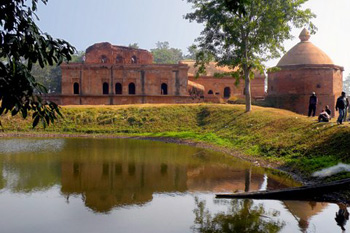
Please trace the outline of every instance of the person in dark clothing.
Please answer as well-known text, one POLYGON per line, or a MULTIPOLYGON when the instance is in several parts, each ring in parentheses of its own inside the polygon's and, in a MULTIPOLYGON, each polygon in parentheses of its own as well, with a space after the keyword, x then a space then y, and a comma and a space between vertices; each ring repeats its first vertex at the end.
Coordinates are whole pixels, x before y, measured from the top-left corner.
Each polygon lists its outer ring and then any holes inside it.
POLYGON ((344 92, 342 92, 340 97, 338 97, 336 104, 336 110, 339 111, 339 116, 337 122, 338 124, 342 124, 344 117, 345 110, 347 109, 346 93, 344 92))
POLYGON ((345 204, 339 203, 338 205, 339 209, 337 213, 336 211, 336 215, 335 219, 337 223, 338 227, 339 225, 343 231, 347 230, 345 228, 346 223, 349 219, 349 213, 345 204))
POLYGON ((316 108, 318 101, 317 97, 315 93, 314 91, 310 97, 309 102, 309 106, 308 117, 312 116, 311 115, 311 113, 314 118, 316 112, 316 108))
POLYGON ((325 108, 325 110, 331 119, 332 112, 329 107, 329 105, 326 105, 325 108))

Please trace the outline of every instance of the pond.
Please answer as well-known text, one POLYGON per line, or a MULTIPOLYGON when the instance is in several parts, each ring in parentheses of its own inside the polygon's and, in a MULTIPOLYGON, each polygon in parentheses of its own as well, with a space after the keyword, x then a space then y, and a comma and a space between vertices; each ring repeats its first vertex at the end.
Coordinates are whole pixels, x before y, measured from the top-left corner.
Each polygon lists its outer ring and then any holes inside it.
POLYGON ((74 232, 121 232, 125 233, 148 232, 285 232, 342 232, 335 219, 335 214, 339 209, 338 205, 325 203, 294 201, 220 200, 215 198, 215 193, 229 193, 238 191, 267 190, 296 186, 299 184, 277 172, 253 166, 248 163, 224 154, 193 147, 162 142, 126 139, 84 139, 80 138, 28 139, 0 139, 0 220, 1 232, 11 233, 24 232, 49 233, 74 232))

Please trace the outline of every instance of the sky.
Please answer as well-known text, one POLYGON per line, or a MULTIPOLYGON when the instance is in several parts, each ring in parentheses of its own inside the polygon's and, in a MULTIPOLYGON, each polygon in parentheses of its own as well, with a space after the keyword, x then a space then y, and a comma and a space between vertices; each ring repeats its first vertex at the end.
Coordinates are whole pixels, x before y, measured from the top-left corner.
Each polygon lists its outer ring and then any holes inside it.
MULTIPOLYGON (((122 45, 126 46, 133 43, 138 43, 139 47, 148 50, 155 48, 158 41, 168 41, 171 47, 178 48, 186 54, 188 48, 200 34, 203 29, 202 25, 184 19, 184 15, 192 11, 191 6, 186 0, 49 0, 47 5, 41 5, 37 13, 40 19, 38 24, 42 31, 46 32, 55 37, 67 40, 79 51, 83 51, 92 44, 100 42, 109 42, 115 45, 122 45)), ((318 28, 317 34, 311 36, 310 41, 325 52, 336 64, 345 68, 344 76, 349 76, 350 70, 350 0, 310 0, 303 6, 310 9, 318 16, 312 21, 318 28)), ((284 43, 286 52, 300 41, 298 36, 302 29, 291 30, 295 38, 284 43)), ((275 59, 266 63, 267 67, 274 67, 280 59, 275 59)))

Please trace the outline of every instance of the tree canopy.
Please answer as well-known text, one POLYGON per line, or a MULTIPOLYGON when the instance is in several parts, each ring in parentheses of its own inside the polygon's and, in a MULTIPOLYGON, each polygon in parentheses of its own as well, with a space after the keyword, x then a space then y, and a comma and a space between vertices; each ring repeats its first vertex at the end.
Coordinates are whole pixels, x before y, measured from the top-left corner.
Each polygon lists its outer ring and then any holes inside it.
POLYGON ((281 52, 284 52, 283 43, 286 39, 292 39, 291 30, 293 26, 299 28, 305 26, 313 32, 317 29, 310 21, 315 15, 308 9, 304 10, 300 8, 308 0, 247 0, 239 1, 239 9, 243 9, 243 11, 238 10, 234 0, 186 0, 193 5, 194 12, 188 14, 184 17, 189 20, 204 24, 204 28, 200 35, 197 39, 199 52, 196 57, 200 72, 204 71, 205 64, 209 61, 213 59, 217 62, 219 66, 227 66, 233 69, 238 67, 238 70, 229 74, 238 79, 243 76, 245 84, 246 106, 246 112, 251 111, 251 102, 250 79, 254 76, 253 71, 258 70, 264 72, 264 62, 270 59, 279 57, 281 52))
POLYGON ((64 40, 52 38, 49 34, 43 32, 39 29, 34 20, 39 18, 35 14, 39 2, 46 4, 48 0, 2 0, 0 4, 0 115, 10 112, 14 115, 21 113, 25 119, 29 111, 34 111, 33 116, 33 126, 36 126, 40 120, 44 126, 53 122, 60 113, 58 107, 55 103, 43 100, 41 95, 47 92, 46 88, 38 82, 32 73, 33 64, 38 63, 42 69, 47 65, 61 64, 64 61, 70 60, 75 48, 64 40))
POLYGON ((175 64, 182 60, 183 59, 183 55, 181 50, 180 49, 172 48, 170 47, 169 42, 158 42, 156 43, 156 47, 155 49, 151 49, 151 52, 154 58, 154 62, 160 64, 175 64))

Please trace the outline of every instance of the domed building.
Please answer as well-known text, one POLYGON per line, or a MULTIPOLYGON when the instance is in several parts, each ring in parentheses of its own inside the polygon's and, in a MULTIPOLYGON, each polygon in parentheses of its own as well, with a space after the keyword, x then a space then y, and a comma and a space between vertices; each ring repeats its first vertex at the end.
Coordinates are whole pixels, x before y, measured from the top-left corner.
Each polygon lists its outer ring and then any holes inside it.
POLYGON ((343 67, 336 65, 328 55, 309 41, 310 37, 310 33, 304 28, 299 36, 301 41, 286 53, 277 64, 277 68, 272 71, 268 72, 268 95, 267 100, 275 107, 287 109, 305 115, 308 113, 308 108, 309 98, 312 92, 315 92, 318 98, 318 102, 316 110, 318 114, 325 105, 329 105, 333 113, 335 112, 335 105, 337 97, 342 93, 342 79, 343 67))

